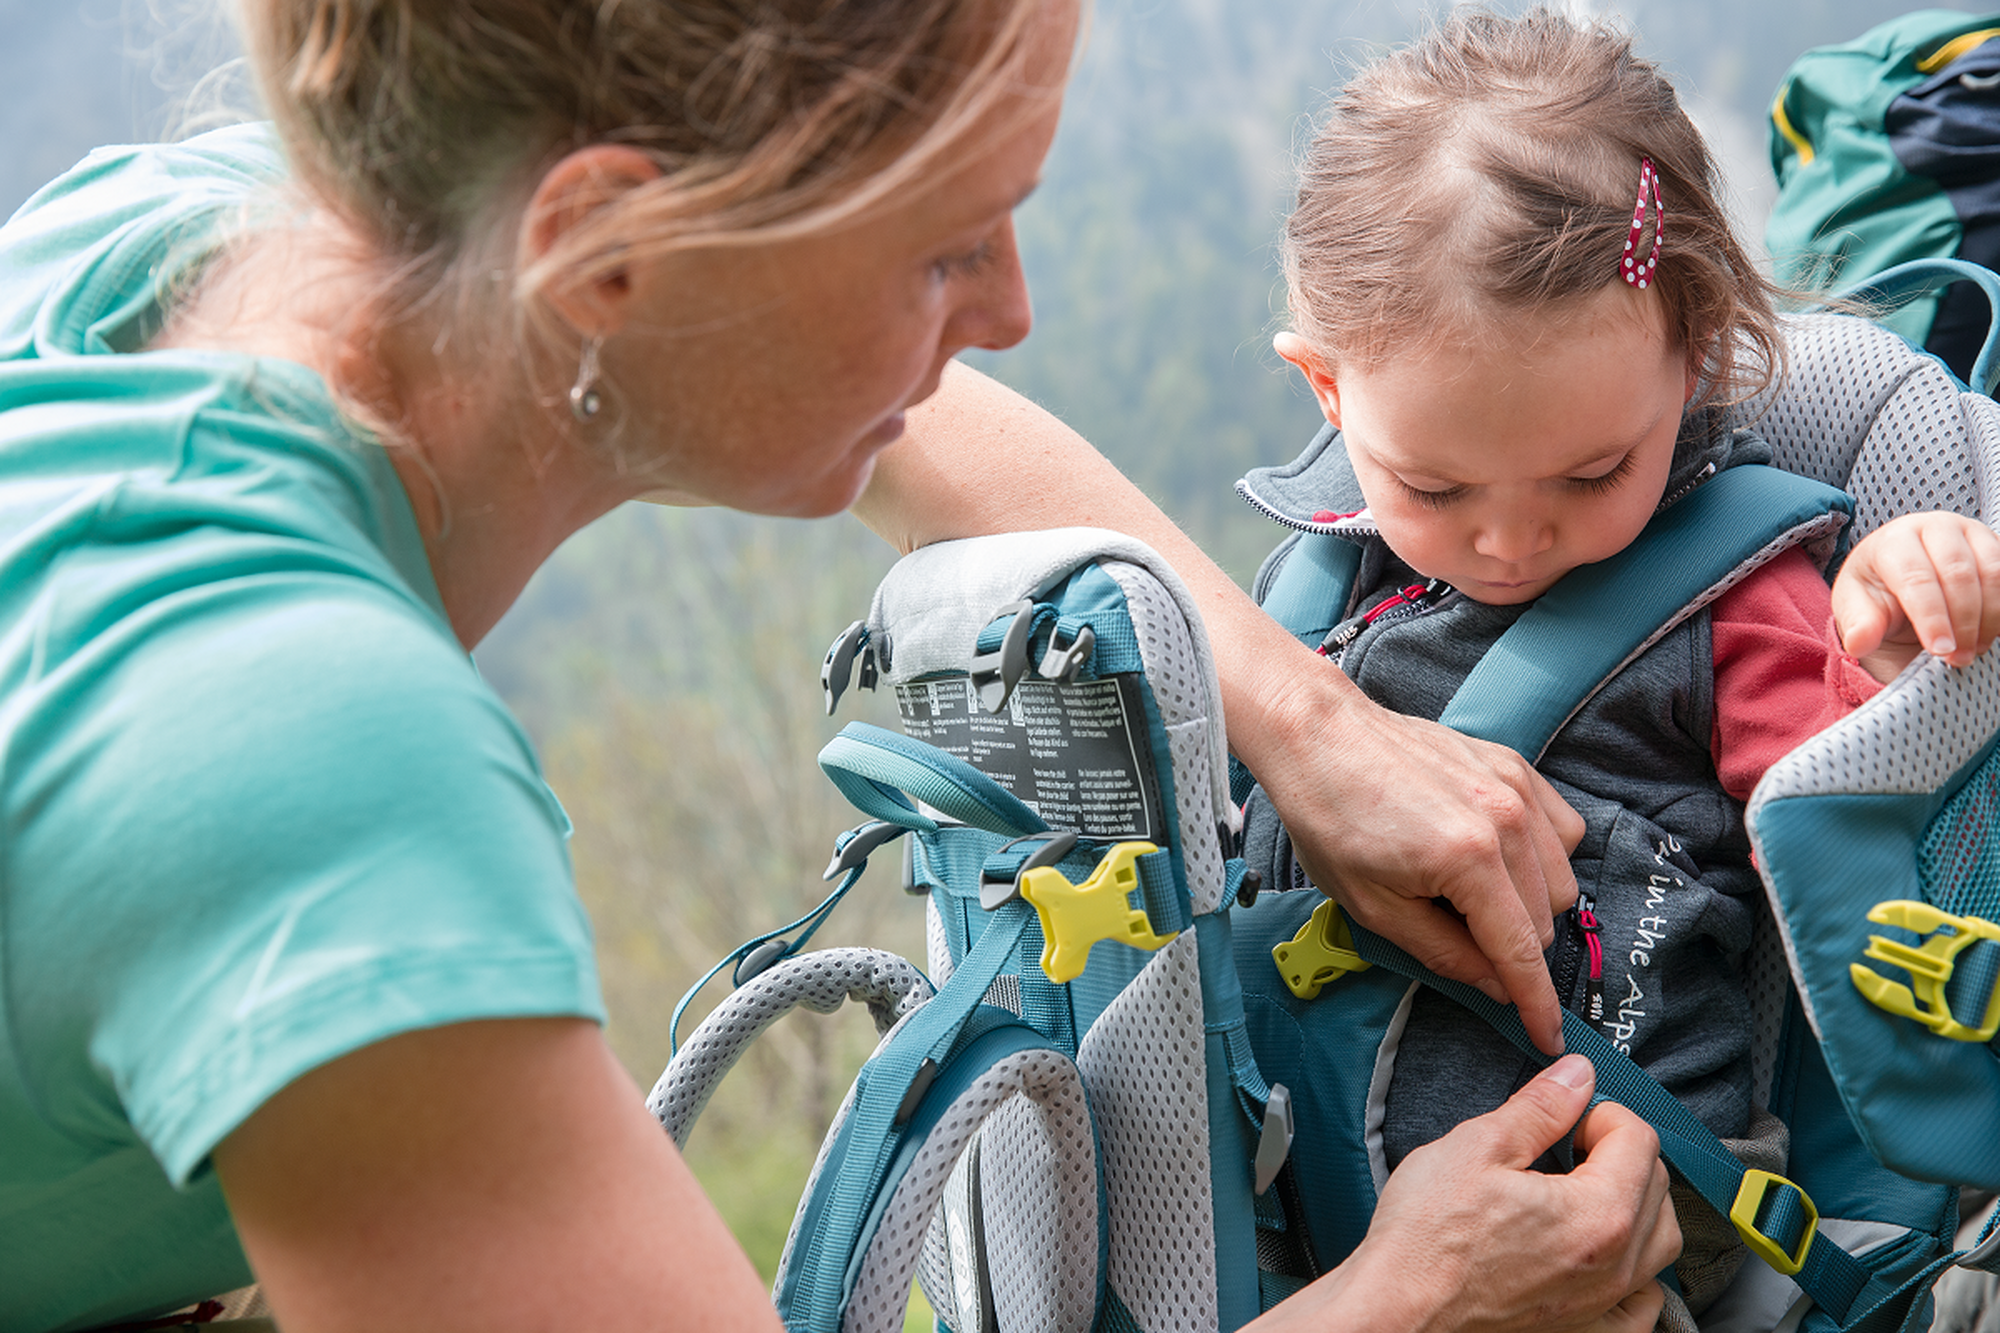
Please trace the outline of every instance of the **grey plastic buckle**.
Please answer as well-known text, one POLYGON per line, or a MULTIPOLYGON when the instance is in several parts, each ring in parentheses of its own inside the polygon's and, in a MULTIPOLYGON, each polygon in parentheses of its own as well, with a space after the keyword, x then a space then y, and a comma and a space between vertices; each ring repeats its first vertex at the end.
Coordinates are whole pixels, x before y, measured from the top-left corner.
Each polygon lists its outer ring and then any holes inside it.
POLYGON ((862 865, 876 849, 909 831, 902 826, 884 821, 871 821, 843 834, 837 845, 837 850, 822 877, 823 881, 831 881, 841 875, 862 865))
POLYGON ((989 713, 999 713, 1028 668, 1027 648, 1034 622, 1034 604, 1028 600, 1018 600, 1003 607, 988 621, 989 625, 1013 616, 999 649, 984 653, 975 652, 969 667, 970 679, 982 708, 989 713))
POLYGON ((1047 839, 1044 845, 1028 856, 1011 879, 1004 880, 987 879, 982 872, 980 887, 980 906, 987 911, 996 910, 1019 895, 1020 877, 1030 870, 1057 864, 1075 848, 1079 837, 1074 831, 1026 835, 1004 844, 999 851, 1031 839, 1047 839))
POLYGON ((759 945, 738 962, 732 974, 732 985, 741 987, 790 955, 796 947, 792 941, 782 938, 772 938, 759 945))
MULTIPOLYGON (((865 621, 857 620, 839 635, 828 649, 821 668, 820 681, 824 693, 826 714, 831 716, 841 695, 846 691, 852 679, 854 658, 869 635, 865 621)), ((864 663, 863 686, 872 689, 872 662, 864 663)))
POLYGON ((1090 626, 1082 625, 1068 647, 1058 647, 1053 638, 1038 668, 1038 674, 1043 678, 1068 684, 1075 681, 1094 650, 1095 634, 1090 626))
POLYGON ((1294 1126, 1290 1093, 1284 1085, 1272 1083, 1254 1161, 1254 1192, 1258 1195, 1264 1194, 1277 1177, 1287 1157, 1294 1135, 1294 1126))

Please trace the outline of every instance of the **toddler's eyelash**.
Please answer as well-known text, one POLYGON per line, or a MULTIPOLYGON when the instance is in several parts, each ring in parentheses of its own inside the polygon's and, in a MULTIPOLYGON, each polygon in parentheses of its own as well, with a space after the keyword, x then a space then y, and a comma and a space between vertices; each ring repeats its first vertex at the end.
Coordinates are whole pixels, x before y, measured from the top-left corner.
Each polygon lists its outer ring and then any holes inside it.
POLYGON ((1607 492, 1617 487, 1629 474, 1635 465, 1635 451, 1624 456, 1613 470, 1600 476, 1592 478, 1568 478, 1571 487, 1595 494, 1607 492))
POLYGON ((1428 491, 1416 488, 1398 478, 1398 482, 1407 497, 1421 506, 1436 509, 1446 508, 1464 492, 1464 486, 1455 486, 1441 491, 1428 491))

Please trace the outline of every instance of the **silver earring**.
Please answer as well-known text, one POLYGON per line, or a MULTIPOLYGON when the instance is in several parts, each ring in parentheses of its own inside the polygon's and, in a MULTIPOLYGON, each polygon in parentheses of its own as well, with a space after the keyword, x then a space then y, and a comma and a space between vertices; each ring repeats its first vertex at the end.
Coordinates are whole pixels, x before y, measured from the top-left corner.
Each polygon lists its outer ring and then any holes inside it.
POLYGON ((577 377, 568 392, 569 405, 573 416, 580 422, 588 421, 598 415, 602 407, 602 395, 598 386, 599 370, 599 350, 602 344, 602 335, 595 335, 584 345, 577 377))

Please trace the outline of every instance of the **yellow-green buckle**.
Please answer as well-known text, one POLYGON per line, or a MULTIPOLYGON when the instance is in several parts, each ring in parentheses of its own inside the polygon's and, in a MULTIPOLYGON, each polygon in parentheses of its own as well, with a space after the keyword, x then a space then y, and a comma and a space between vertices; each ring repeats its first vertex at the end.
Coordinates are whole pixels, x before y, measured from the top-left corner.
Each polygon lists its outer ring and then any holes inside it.
POLYGON ((1373 965, 1362 959, 1355 950, 1351 929, 1334 901, 1328 899, 1319 904, 1305 924, 1290 941, 1276 945, 1271 951, 1279 974, 1293 994, 1302 1000, 1314 1000, 1325 985, 1345 974, 1368 969, 1373 965))
POLYGON ((1107 938, 1144 950, 1157 950, 1179 933, 1155 934, 1144 910, 1132 908, 1128 896, 1140 886, 1137 858, 1159 850, 1153 843, 1136 841, 1114 844, 1082 885, 1071 883, 1053 865, 1024 871, 1019 878, 1020 893, 1037 911, 1045 941, 1040 962, 1045 974, 1058 985, 1072 980, 1084 971, 1091 945, 1107 938))
POLYGON ((1944 990, 1953 974, 1955 957, 1979 940, 2000 944, 2000 927, 1979 917, 1952 915, 1924 902, 1894 899, 1879 904, 1866 915, 1871 922, 1897 926, 1927 938, 1915 947, 1880 935, 1870 935, 1865 957, 1905 969, 1912 979, 1909 987, 1889 980, 1859 962, 1850 966, 1850 976, 1857 989, 1872 1003, 1889 1012, 1915 1020, 1941 1036, 1956 1041, 1987 1042, 2000 1032, 2000 982, 1988 999, 1982 1021, 1976 1029, 1956 1020, 1944 990))
POLYGON ((1747 1169, 1729 1213, 1731 1221, 1749 1249, 1780 1274, 1791 1277, 1803 1268, 1816 1232, 1819 1215, 1810 1197, 1797 1185, 1784 1177, 1758 1169, 1747 1169), (1795 1253, 1789 1254, 1776 1242, 1758 1229, 1757 1219, 1766 1195, 1776 1185, 1795 1192, 1806 1210, 1807 1219, 1795 1253))

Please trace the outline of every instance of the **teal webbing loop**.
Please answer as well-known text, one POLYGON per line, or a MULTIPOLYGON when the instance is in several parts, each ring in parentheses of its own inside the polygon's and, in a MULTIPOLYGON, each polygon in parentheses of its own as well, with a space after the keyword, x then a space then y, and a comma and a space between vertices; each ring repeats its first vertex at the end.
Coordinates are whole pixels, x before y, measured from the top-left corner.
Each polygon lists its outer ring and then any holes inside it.
POLYGON ((1012 958, 1034 911, 1020 899, 999 908, 943 989, 906 1021, 902 1032, 864 1066, 856 1080, 853 1106, 842 1133, 848 1148, 818 1224, 806 1238, 807 1251, 796 1260, 809 1279, 809 1308, 794 1325, 816 1333, 838 1333, 850 1257, 865 1246, 864 1223, 872 1212, 886 1171, 906 1127, 896 1125, 896 1115, 925 1060, 942 1065, 993 982, 1012 958))
POLYGON ((1302 532, 1266 591, 1262 608, 1308 647, 1317 647, 1342 616, 1364 551, 1360 544, 1328 533, 1302 532))
POLYGON ((925 832, 935 831, 937 823, 919 811, 908 798, 912 796, 960 822, 1009 837, 1047 831, 1048 825, 1020 800, 966 762, 934 746, 864 723, 850 723, 823 748, 817 760, 825 773, 858 809, 874 818, 925 832))
POLYGON ((1189 928, 1193 920, 1191 901, 1186 891, 1180 887, 1174 874, 1172 853, 1165 849, 1137 857, 1134 864, 1138 874, 1141 903, 1153 932, 1158 935, 1181 932, 1189 928))
POLYGON ((1633 544, 1607 560, 1573 570, 1526 610, 1470 672, 1439 720, 1462 733, 1509 746, 1533 762, 1578 707, 1639 648, 1676 619, 1677 614, 1748 559, 1790 531, 1832 510, 1852 513, 1852 501, 1844 493, 1816 481, 1768 466, 1745 465, 1726 469, 1656 515, 1633 544))
MULTIPOLYGON (((1747 1169, 1700 1120, 1582 1017, 1564 1010, 1563 1029, 1566 1051, 1586 1056, 1597 1072, 1593 1101, 1615 1100, 1651 1124, 1660 1138, 1662 1156, 1722 1215, 1728 1218, 1747 1169)), ((1513 1005, 1500 1005, 1471 986, 1438 975, 1383 938, 1350 921, 1357 952, 1368 961, 1429 986, 1476 1013, 1541 1068, 1553 1061, 1530 1040, 1513 1005)), ((1817 1304, 1845 1326, 1848 1314, 1873 1286, 1878 1300, 1892 1293, 1857 1260, 1822 1234, 1816 1236, 1794 1281, 1817 1304)), ((1795 1242, 1799 1233, 1795 1227, 1788 1235, 1795 1242)))
POLYGON ((1970 386, 1991 397, 1994 391, 1996 378, 2000 378, 2000 275, 1979 264, 1957 258, 1939 257, 1912 260, 1881 271, 1858 286, 1835 297, 1836 301, 1854 301, 1869 305, 1891 304, 1898 297, 1915 292, 1925 292, 1960 281, 1970 281, 1986 295, 1989 303, 1989 327, 1969 375, 1970 386))
POLYGON ((785 925, 759 935, 741 945, 709 969, 683 996, 672 1011, 669 1030, 670 1054, 678 1054, 678 1026, 687 1008, 712 979, 726 967, 736 965, 762 945, 789 935, 794 929, 805 928, 800 935, 786 941, 786 948, 773 963, 799 952, 857 882, 867 867, 865 861, 849 870, 836 888, 808 913, 785 925))

